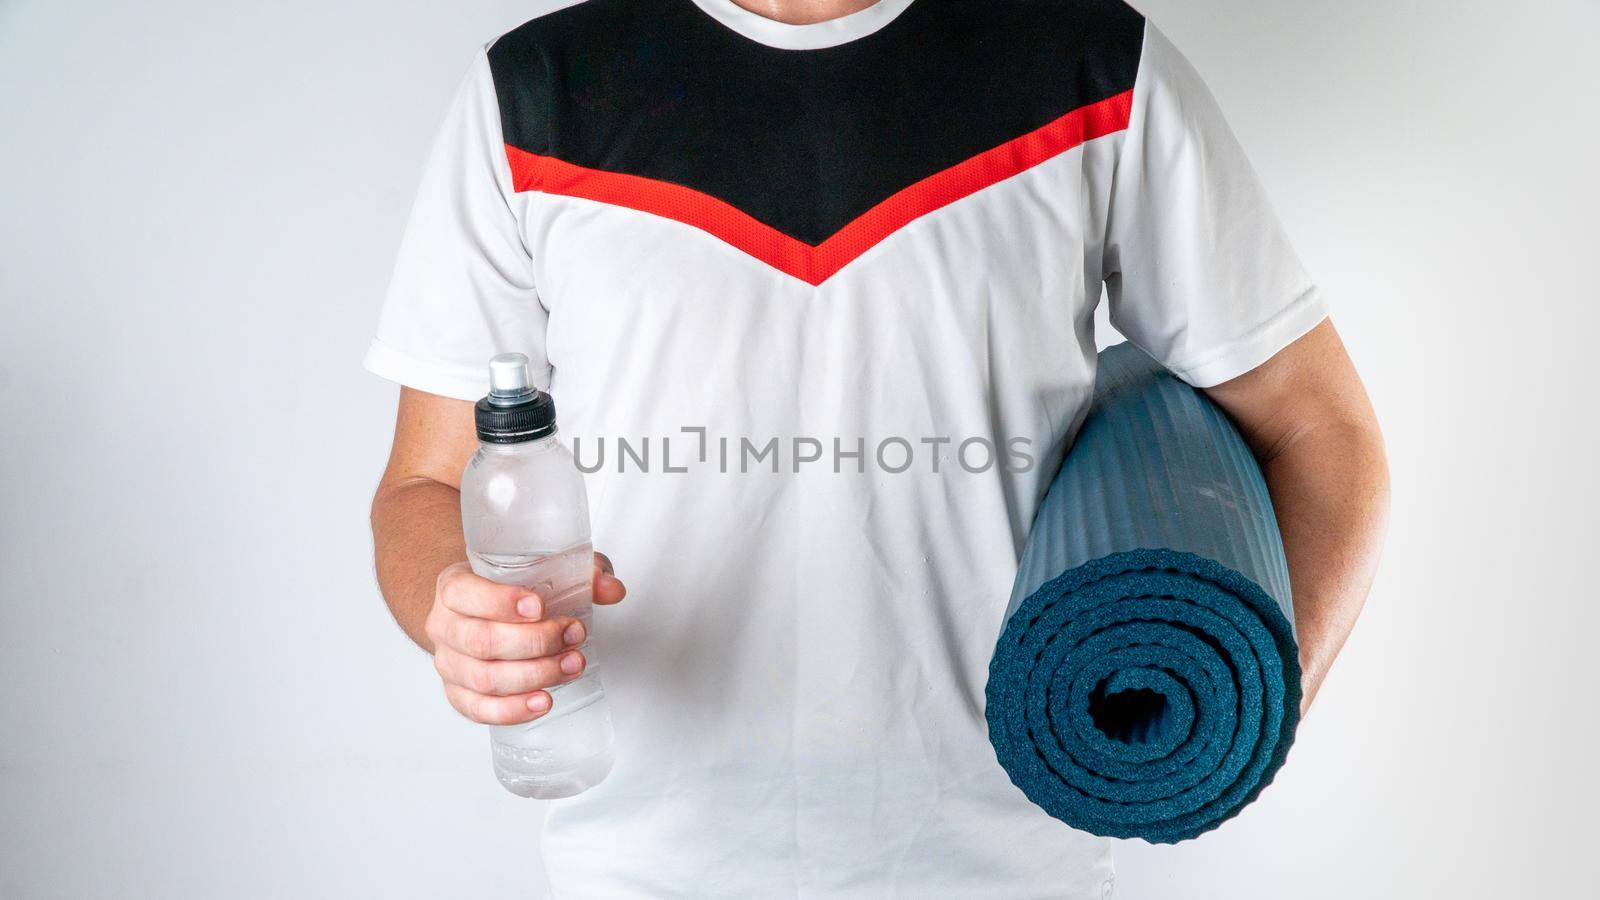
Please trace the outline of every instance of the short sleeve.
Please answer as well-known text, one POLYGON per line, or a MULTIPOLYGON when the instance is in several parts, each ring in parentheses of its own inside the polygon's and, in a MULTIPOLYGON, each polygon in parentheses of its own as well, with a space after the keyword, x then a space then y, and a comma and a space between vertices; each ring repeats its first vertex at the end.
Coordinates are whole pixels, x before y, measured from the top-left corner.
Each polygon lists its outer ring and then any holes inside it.
POLYGON ((1327 308, 1293 250, 1255 174, 1199 76, 1163 35, 1147 23, 1128 131, 1120 149, 1108 207, 1103 262, 1112 324, 1186 382, 1198 387, 1214 386, 1255 368, 1326 318, 1327 308))
POLYGON ((365 368, 379 376, 422 391, 462 399, 477 399, 487 391, 487 361, 498 352, 523 352, 531 359, 535 380, 548 388, 550 373, 545 348, 546 313, 534 285, 533 264, 510 200, 514 195, 501 132, 498 104, 486 53, 480 52, 456 93, 427 162, 387 292, 377 333, 364 360, 365 368))

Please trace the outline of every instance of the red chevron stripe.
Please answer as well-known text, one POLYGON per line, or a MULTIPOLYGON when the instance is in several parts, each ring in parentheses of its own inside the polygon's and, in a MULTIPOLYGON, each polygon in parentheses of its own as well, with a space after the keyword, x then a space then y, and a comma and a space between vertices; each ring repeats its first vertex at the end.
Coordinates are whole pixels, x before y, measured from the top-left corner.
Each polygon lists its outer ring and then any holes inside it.
POLYGON ((818 285, 888 236, 918 218, 1022 172, 1090 140, 1125 129, 1131 116, 1132 90, 1067 113, 1041 127, 912 184, 885 199, 815 246, 781 233, 720 199, 686 187, 644 177, 581 167, 505 145, 516 192, 535 191, 587 199, 662 216, 699 228, 773 267, 813 285, 818 285))

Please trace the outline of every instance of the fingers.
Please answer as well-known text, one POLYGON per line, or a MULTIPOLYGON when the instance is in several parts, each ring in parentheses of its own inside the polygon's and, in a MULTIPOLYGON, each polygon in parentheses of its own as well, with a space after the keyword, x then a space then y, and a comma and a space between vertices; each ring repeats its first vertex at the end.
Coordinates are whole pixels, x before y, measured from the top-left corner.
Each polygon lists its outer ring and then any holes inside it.
POLYGON ((626 586, 615 577, 613 564, 605 554, 595 552, 595 569, 592 595, 593 603, 601 605, 610 605, 621 601, 626 596, 626 586))
MULTIPOLYGON (((552 702, 547 690, 580 677, 587 663, 580 648, 588 637, 585 625, 576 618, 556 617, 546 620, 542 599, 526 588, 493 582, 476 575, 464 561, 446 568, 438 579, 436 602, 425 625, 434 649, 434 662, 451 705, 474 722, 497 725, 524 724, 548 712, 552 702)), ((627 589, 614 575, 611 561, 603 554, 594 554, 593 602, 612 605, 623 599, 627 589)))
POLYGON ((524 695, 563 684, 580 676, 586 664, 583 654, 575 649, 558 655, 526 660, 490 660, 476 659, 449 648, 441 648, 434 656, 435 668, 445 683, 483 696, 510 697, 524 695))
POLYGON ((470 720, 484 724, 507 725, 529 722, 548 712, 553 700, 545 690, 573 680, 581 675, 585 662, 581 652, 574 650, 555 657, 527 660, 496 661, 471 658, 448 648, 441 648, 435 655, 435 666, 443 680, 446 697, 455 709, 470 720))
POLYGON ((510 623, 517 623, 538 620, 544 612, 541 599, 527 588, 497 583, 474 574, 464 562, 447 567, 441 574, 437 586, 437 599, 447 608, 464 616, 510 623))
POLYGON ((576 618, 562 618, 523 624, 497 622, 458 615, 448 615, 429 619, 430 633, 437 647, 452 649, 464 655, 480 660, 528 660, 557 654, 567 647, 581 644, 586 636, 586 629, 576 618))
POLYGON ((507 697, 483 695, 457 685, 445 683, 445 693, 452 706, 465 717, 475 722, 491 725, 511 725, 524 723, 535 719, 549 711, 551 704, 550 695, 542 691, 507 697))

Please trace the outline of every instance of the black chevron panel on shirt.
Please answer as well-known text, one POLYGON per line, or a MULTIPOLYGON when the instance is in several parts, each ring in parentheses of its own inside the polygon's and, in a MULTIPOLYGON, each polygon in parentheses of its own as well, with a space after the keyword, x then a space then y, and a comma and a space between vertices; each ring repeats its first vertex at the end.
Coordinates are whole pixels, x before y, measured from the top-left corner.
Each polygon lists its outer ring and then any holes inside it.
MULTIPOLYGON (((788 255, 817 247, 917 184, 923 205, 959 198, 950 191, 1004 177, 1046 155, 1125 125, 1143 40, 1144 22, 1139 14, 1116 0, 919 0, 876 32, 839 46, 797 51, 769 47, 730 30, 688 0, 589 0, 531 21, 501 37, 488 51, 505 139, 520 189, 544 189, 547 173, 561 192, 626 204, 687 221, 722 221, 728 206, 754 221, 721 236, 739 245, 744 231, 773 231, 754 243, 795 242, 788 255), (985 171, 951 174, 952 189, 931 182, 965 163, 985 171), (1093 120, 1082 124, 1060 121, 1079 111, 1093 120), (1027 139, 1021 157, 1001 147, 1027 139), (685 204, 710 204, 693 214, 679 214, 685 204), (1037 144, 1053 123, 1061 134, 1037 144)), ((884 218, 876 232, 905 223, 884 218)))

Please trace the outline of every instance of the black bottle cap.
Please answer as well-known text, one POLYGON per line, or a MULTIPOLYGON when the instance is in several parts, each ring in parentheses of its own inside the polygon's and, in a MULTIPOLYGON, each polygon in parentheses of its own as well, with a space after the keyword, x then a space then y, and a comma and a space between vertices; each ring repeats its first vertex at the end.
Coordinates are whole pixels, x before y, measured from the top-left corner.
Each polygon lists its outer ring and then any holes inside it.
POLYGON ((527 357, 518 353, 497 355, 490 363, 490 393, 475 404, 475 419, 477 435, 482 442, 504 444, 526 442, 545 437, 556 432, 554 403, 549 394, 532 387, 527 357))

